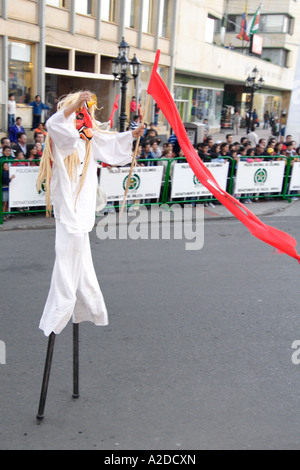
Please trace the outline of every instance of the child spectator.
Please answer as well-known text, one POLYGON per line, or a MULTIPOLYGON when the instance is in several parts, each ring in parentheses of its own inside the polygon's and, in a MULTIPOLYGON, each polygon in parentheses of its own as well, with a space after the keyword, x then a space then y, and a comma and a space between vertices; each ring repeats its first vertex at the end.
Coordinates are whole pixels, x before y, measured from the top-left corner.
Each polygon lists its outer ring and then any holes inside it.
MULTIPOLYGON (((7 162, 6 161, 3 165, 2 176, 2 209, 3 213, 4 213, 8 212, 9 192, 9 185, 11 181, 11 180, 15 178, 15 175, 9 176, 9 166, 7 162)), ((3 218, 3 222, 11 218, 11 216, 7 215, 6 214, 3 218)))
POLYGON ((16 107, 15 97, 14 94, 10 94, 9 96, 8 105, 8 127, 10 130, 10 127, 14 125, 15 121, 16 107))
POLYGON ((10 147, 9 146, 5 146, 2 151, 2 156, 0 156, 0 158, 2 161, 5 160, 11 160, 15 158, 12 155, 12 151, 10 147))
POLYGON ((25 162, 24 161, 24 155, 22 151, 18 151, 16 154, 16 156, 14 162, 12 164, 13 167, 18 166, 25 166, 29 165, 25 162))

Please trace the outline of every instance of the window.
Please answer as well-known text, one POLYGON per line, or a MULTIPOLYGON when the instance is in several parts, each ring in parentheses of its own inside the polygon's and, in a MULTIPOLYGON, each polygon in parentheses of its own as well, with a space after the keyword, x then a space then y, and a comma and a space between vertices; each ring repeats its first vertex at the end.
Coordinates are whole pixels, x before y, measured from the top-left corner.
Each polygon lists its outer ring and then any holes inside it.
POLYGON ((53 6, 61 8, 66 8, 66 0, 46 0, 46 4, 52 6, 53 6))
POLYGON ((161 0, 160 22, 159 35, 159 36, 164 37, 166 38, 170 36, 169 28, 170 24, 169 20, 170 16, 170 7, 171 3, 170 0, 161 0))
POLYGON ((142 31, 147 33, 154 34, 154 26, 155 28, 154 21, 154 0, 144 0, 143 18, 142 27, 142 31))
POLYGON ((138 21, 140 4, 140 0, 125 0, 125 26, 129 28, 138 29, 138 21))
POLYGON ((260 32, 263 33, 288 33, 290 32, 290 28, 291 18, 286 15, 263 15, 261 16, 260 27, 260 32))
POLYGON ((76 13, 82 14, 85 15, 89 15, 89 16, 93 14, 92 10, 93 4, 92 0, 75 0, 75 9, 76 13))
POLYGON ((116 23, 117 15, 117 0, 101 0, 101 19, 105 21, 110 22, 116 23))
POLYGON ((280 66, 284 68, 287 64, 288 51, 285 49, 281 48, 263 48, 262 54, 261 58, 267 61, 280 66))
POLYGON ((33 81, 32 47, 32 45, 24 43, 9 41, 9 93, 14 93, 16 101, 19 103, 27 103, 31 102, 31 97, 33 81))
POLYGON ((209 14, 206 20, 205 40, 205 42, 212 44, 213 44, 214 40, 214 36, 216 31, 217 31, 218 25, 218 19, 209 14))
POLYGON ((75 53, 75 71, 91 73, 95 73, 95 55, 93 54, 77 51, 75 53))
POLYGON ((53 68, 68 70, 69 66, 69 50, 51 46, 46 46, 46 67, 53 68))

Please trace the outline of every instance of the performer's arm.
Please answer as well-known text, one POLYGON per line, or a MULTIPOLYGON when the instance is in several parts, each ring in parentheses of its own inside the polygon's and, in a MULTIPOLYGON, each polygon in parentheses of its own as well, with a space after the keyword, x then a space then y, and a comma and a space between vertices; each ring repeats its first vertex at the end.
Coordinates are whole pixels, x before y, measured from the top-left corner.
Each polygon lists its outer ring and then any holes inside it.
POLYGON ((95 158, 100 161, 111 165, 122 166, 132 162, 132 152, 133 140, 144 134, 144 128, 141 126, 133 131, 124 132, 117 134, 111 133, 104 133, 97 131, 94 132, 94 140, 97 147, 95 154, 95 158))

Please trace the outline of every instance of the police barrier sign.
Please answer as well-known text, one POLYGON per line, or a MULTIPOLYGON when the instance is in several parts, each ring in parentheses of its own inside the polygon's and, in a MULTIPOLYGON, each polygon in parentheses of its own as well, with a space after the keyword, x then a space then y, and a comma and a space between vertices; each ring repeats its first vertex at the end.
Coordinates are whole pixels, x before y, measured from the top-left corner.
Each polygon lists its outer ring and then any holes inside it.
MULTIPOLYGON (((128 200, 145 199, 158 199, 160 195, 163 171, 163 165, 158 165, 160 166, 140 167, 135 168, 132 173, 127 198, 128 200)), ((108 202, 120 201, 123 200, 124 194, 127 184, 130 169, 127 167, 115 168, 110 169, 106 168, 101 168, 100 179, 100 189, 106 193, 108 202)))
POLYGON ((294 162, 293 165, 292 174, 289 188, 291 192, 292 191, 296 191, 299 192, 300 190, 300 162, 294 162))
POLYGON ((39 194, 36 187, 36 184, 39 171, 39 167, 29 166, 20 166, 16 167, 10 166, 10 177, 15 174, 15 178, 11 180, 9 188, 9 208, 28 207, 41 207, 46 205, 45 198, 45 193, 43 189, 39 194))
POLYGON ((285 161, 269 161, 267 162, 239 162, 237 171, 234 194, 263 193, 281 193, 284 179, 285 161))
MULTIPOLYGON (((211 194, 208 189, 201 184, 198 180, 190 167, 188 163, 176 163, 174 167, 172 182, 172 189, 171 196, 172 198, 187 197, 210 196, 211 194)), ((224 191, 226 190, 229 166, 229 162, 221 163, 216 162, 214 163, 204 163, 224 191)))

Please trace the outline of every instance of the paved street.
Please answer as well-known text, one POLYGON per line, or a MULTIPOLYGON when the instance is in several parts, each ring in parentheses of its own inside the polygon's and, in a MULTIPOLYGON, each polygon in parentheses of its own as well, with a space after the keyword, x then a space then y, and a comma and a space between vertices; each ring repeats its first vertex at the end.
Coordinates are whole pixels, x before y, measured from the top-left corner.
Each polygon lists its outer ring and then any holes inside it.
MULTIPOLYGON (((0 449, 159 450, 235 449, 299 449, 300 403, 299 391, 300 367, 292 363, 292 343, 300 338, 299 295, 299 264, 285 255, 272 255, 272 248, 251 236, 244 226, 235 220, 212 216, 205 221, 205 247, 200 251, 185 251, 185 240, 98 240, 94 231, 91 236, 94 263, 108 307, 111 324, 103 329, 87 323, 80 325, 80 400, 72 400, 72 329, 71 324, 57 337, 44 421, 38 424, 35 419, 38 404, 47 344, 47 339, 37 327, 48 290, 54 257, 54 228, 0 231, 2 283, 0 340, 6 343, 6 365, 0 365, 0 449)), ((262 220, 294 235, 300 245, 299 205, 293 203, 262 220)))

